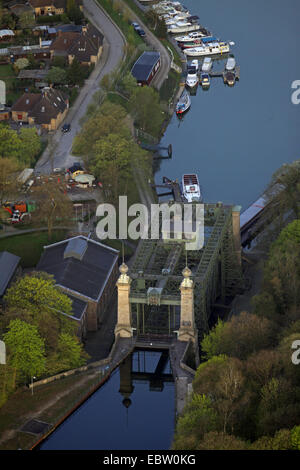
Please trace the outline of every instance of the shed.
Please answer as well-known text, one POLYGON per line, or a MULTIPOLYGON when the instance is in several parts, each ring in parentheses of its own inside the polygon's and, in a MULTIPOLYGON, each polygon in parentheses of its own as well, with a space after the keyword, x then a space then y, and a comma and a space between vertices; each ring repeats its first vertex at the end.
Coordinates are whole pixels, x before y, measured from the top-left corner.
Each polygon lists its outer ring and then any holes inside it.
POLYGON ((140 56, 133 66, 131 72, 133 76, 137 81, 139 85, 149 85, 157 72, 160 66, 160 53, 155 51, 146 51, 140 56))

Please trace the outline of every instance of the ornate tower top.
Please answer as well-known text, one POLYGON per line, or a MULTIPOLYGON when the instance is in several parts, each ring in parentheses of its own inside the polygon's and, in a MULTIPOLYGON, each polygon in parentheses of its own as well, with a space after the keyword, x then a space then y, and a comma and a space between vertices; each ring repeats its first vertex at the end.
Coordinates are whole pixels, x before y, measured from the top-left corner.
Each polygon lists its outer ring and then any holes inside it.
POLYGON ((120 274, 120 278, 119 276, 118 282, 124 283, 128 283, 130 282, 130 278, 127 274, 128 270, 128 266, 123 262, 120 266, 119 268, 120 274))
POLYGON ((181 287, 187 287, 191 288, 193 287, 193 283, 192 279, 190 279, 191 274, 192 276, 192 272, 187 266, 183 269, 182 274, 184 278, 181 284, 181 287))

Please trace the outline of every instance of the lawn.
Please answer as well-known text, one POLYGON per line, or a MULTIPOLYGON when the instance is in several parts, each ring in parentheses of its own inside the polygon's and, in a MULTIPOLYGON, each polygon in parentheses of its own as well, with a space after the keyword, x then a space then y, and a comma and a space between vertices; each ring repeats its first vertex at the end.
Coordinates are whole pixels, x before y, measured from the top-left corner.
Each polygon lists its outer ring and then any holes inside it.
POLYGON ((8 251, 16 255, 21 257, 21 266, 24 268, 30 268, 35 267, 39 260, 43 250, 43 246, 60 241, 66 238, 67 232, 66 230, 57 230, 53 231, 51 240, 48 240, 48 235, 47 230, 43 231, 12 236, 0 239, 0 251, 8 251))
POLYGON ((11 102, 13 103, 22 93, 18 90, 16 90, 16 85, 18 84, 15 72, 10 64, 6 64, 8 65, 0 65, 0 80, 4 81, 6 85, 6 103, 11 102))

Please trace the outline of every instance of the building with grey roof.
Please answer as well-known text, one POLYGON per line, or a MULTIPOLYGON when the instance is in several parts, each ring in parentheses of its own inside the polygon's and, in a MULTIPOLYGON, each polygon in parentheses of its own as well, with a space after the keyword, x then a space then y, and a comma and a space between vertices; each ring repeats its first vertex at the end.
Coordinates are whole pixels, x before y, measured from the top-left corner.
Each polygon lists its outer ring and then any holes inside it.
POLYGON ((37 266, 37 270, 46 272, 53 275, 56 281, 56 285, 60 287, 63 291, 71 297, 73 304, 73 313, 74 317, 81 325, 82 335, 84 336, 86 331, 93 331, 97 330, 102 320, 103 315, 115 290, 115 286, 118 275, 118 260, 119 252, 99 242, 83 236, 78 236, 44 247, 43 253, 37 266))

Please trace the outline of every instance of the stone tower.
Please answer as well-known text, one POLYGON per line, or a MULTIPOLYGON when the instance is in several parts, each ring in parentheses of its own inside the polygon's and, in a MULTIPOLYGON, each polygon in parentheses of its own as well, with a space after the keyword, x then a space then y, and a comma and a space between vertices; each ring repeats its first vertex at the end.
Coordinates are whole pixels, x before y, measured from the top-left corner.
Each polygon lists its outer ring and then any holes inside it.
POLYGON ((119 269, 121 273, 117 282, 118 296, 118 315, 117 324, 115 328, 115 336, 119 335, 119 336, 123 338, 127 338, 132 337, 131 314, 131 310, 129 298, 130 290, 131 278, 127 275, 128 269, 127 265, 123 262, 119 269))
POLYGON ((180 324, 180 328, 178 334, 178 341, 187 341, 192 340, 194 343, 197 342, 197 330, 195 325, 194 310, 194 282, 190 277, 192 273, 190 269, 186 266, 182 273, 184 278, 180 286, 181 296, 180 324))

